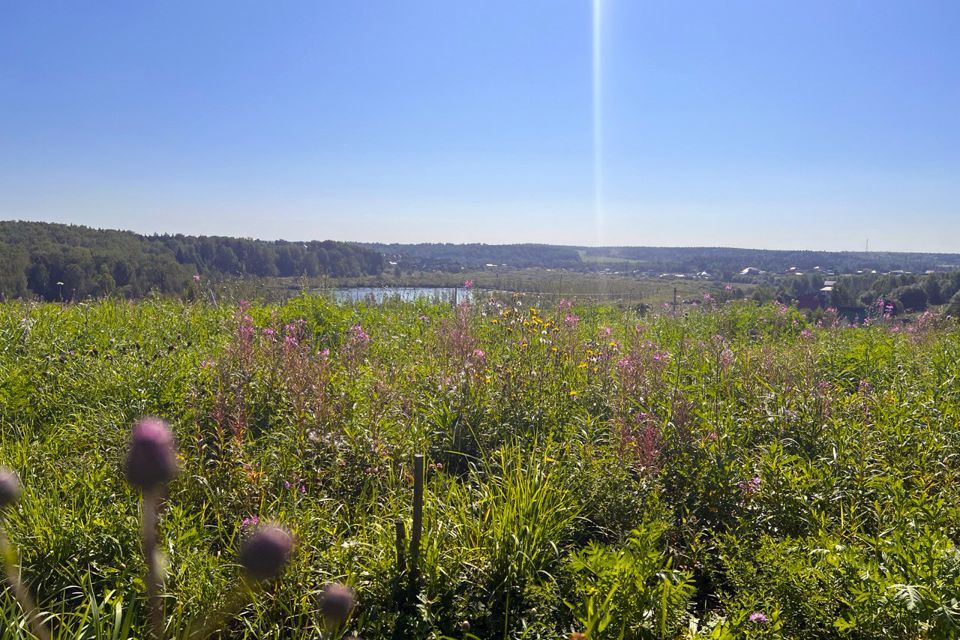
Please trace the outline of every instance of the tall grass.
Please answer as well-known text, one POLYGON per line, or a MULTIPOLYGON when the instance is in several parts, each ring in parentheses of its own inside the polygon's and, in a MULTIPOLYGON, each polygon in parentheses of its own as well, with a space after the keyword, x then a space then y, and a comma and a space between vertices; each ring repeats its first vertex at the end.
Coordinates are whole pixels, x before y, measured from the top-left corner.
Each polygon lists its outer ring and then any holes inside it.
MULTIPOLYGON (((56 638, 145 637, 147 623, 139 496, 123 479, 130 423, 144 415, 164 416, 177 434, 180 474, 169 485, 158 518, 158 541, 166 557, 163 624, 168 638, 187 638, 210 612, 228 608, 243 573, 236 556, 254 521, 280 523, 294 534, 298 548, 285 575, 242 603, 221 629, 223 637, 292 638, 360 635, 365 638, 554 638, 588 632, 592 638, 701 637, 861 638, 950 637, 960 630, 960 571, 956 543, 960 534, 960 435, 960 329, 935 314, 911 319, 879 318, 864 328, 814 320, 783 306, 709 302, 686 315, 645 315, 596 304, 542 306, 521 296, 462 306, 426 303, 338 306, 320 297, 300 296, 282 304, 217 305, 159 300, 62 305, 10 302, 0 305, 0 463, 19 472, 24 492, 4 526, 19 551, 21 573, 56 638), (398 552, 397 521, 409 536, 412 517, 412 457, 419 452, 427 458, 423 540, 416 572, 398 552), (332 630, 322 617, 324 587, 335 580, 356 589, 357 607, 344 624, 332 630)), ((10 638, 30 638, 23 611, 7 588, 0 596, 0 622, 10 638)))

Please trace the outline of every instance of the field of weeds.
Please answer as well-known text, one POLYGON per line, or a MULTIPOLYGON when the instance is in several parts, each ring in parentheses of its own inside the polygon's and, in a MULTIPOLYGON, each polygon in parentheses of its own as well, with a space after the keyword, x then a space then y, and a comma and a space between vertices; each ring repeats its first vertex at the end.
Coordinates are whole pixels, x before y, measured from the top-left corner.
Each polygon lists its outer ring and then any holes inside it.
MULTIPOLYGON (((140 537, 140 496, 124 479, 124 458, 133 424, 144 415, 165 418, 175 432, 179 472, 161 499, 158 542, 167 569, 162 593, 163 636, 184 639, 225 611, 214 627, 223 638, 728 638, 948 638, 960 631, 960 328, 930 312, 906 324, 883 318, 852 328, 829 314, 815 324, 790 308, 741 302, 709 305, 681 317, 645 316, 604 306, 537 306, 521 298, 461 305, 413 304, 337 306, 320 297, 302 296, 281 305, 106 301, 77 304, 0 303, 0 463, 19 473, 24 492, 3 515, 3 526, 18 554, 5 554, 38 602, 40 617, 54 639, 147 637, 145 568, 140 537), (294 552, 280 577, 255 584, 241 581, 237 549, 266 522, 285 527, 295 538, 294 552), (322 593, 331 582, 347 585, 355 595, 347 618, 333 626, 323 617, 322 593), (416 454, 424 455, 423 525, 419 550, 411 554, 416 454)), ((32 638, 23 610, 9 588, 0 597, 3 638, 32 638)))

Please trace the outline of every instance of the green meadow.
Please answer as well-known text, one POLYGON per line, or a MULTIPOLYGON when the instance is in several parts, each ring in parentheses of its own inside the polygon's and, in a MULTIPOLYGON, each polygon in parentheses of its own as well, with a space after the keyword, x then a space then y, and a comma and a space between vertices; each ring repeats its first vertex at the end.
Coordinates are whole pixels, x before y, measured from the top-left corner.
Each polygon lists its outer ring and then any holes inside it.
MULTIPOLYGON (((960 634, 960 326, 933 311, 907 320, 880 317, 854 328, 828 313, 813 321, 792 308, 741 301, 705 303, 675 316, 657 307, 648 315, 600 303, 543 305, 522 296, 477 299, 473 304, 403 303, 336 305, 321 296, 301 295, 283 303, 108 300, 66 304, 0 303, 0 463, 19 473, 24 495, 3 516, 3 526, 19 556, 6 558, 30 588, 54 639, 146 638, 145 592, 139 496, 124 480, 123 461, 133 423, 142 416, 161 416, 174 428, 180 471, 163 498, 158 530, 166 567, 163 602, 167 638, 188 638, 210 620, 221 638, 588 638, 592 639, 713 638, 951 638, 960 634), (297 540, 292 560, 278 579, 242 588, 236 553, 244 538, 264 522, 284 526, 297 540), (331 629, 319 614, 319 593, 332 581, 354 589, 356 605, 346 623, 331 629), (425 459, 422 537, 415 563, 410 554, 415 454, 425 459)), ((34 638, 9 587, 0 594, 2 638, 34 638)))

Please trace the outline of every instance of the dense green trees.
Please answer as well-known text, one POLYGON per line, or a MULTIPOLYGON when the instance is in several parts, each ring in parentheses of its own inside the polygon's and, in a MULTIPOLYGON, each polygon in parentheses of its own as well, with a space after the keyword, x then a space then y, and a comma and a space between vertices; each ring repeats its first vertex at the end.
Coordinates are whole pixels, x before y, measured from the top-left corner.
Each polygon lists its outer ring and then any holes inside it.
POLYGON ((144 236, 129 232, 91 229, 87 227, 44 223, 0 221, 0 294, 6 297, 22 297, 33 294, 48 300, 68 299, 113 294, 137 298, 153 290, 165 293, 178 293, 190 286, 194 273, 216 278, 228 276, 293 276, 308 275, 355 276, 377 274, 383 270, 385 258, 377 252, 350 244, 330 241, 300 243, 220 237, 199 237, 179 235, 144 236))

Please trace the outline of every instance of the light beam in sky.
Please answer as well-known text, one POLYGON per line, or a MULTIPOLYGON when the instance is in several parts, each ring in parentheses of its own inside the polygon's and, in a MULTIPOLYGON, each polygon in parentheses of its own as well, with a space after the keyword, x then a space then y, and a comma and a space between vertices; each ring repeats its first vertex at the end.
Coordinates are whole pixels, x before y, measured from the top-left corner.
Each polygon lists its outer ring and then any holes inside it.
POLYGON ((593 205, 596 230, 596 244, 601 247, 604 243, 604 215, 602 161, 603 152, 602 99, 602 28, 603 6, 604 0, 592 0, 592 134, 593 146, 592 150, 593 174, 593 205))

